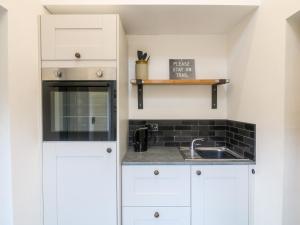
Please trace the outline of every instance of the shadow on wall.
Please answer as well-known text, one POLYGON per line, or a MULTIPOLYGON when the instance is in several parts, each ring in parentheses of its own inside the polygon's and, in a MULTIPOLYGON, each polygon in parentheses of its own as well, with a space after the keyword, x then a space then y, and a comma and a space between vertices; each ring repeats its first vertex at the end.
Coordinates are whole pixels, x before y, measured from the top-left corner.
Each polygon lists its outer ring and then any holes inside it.
POLYGON ((300 93, 300 49, 300 11, 287 19, 286 34, 286 56, 285 95, 285 147, 284 174, 283 219, 283 225, 300 224, 300 201, 299 203, 300 195, 300 153, 299 149, 300 141, 300 103, 299 99, 300 93))
POLYGON ((7 59, 8 55, 7 50, 8 52, 7 33, 8 29, 7 16, 7 11, 0 5, 0 64, 0 125, 1 123, 0 130, 0 225, 12 225, 12 214, 11 183, 11 179, 10 146, 9 123, 8 98, 8 69, 7 67, 8 63, 7 59))
POLYGON ((228 115, 230 115, 230 119, 240 119, 235 116, 240 113, 238 110, 241 104, 248 104, 244 99, 246 97, 236 93, 243 93, 242 89, 243 90, 251 88, 252 76, 246 72, 249 71, 249 58, 251 54, 251 50, 253 40, 254 32, 256 26, 258 9, 256 11, 250 14, 239 24, 229 33, 229 47, 228 68, 228 72, 231 83, 228 87, 228 99, 230 99, 228 106, 228 115))

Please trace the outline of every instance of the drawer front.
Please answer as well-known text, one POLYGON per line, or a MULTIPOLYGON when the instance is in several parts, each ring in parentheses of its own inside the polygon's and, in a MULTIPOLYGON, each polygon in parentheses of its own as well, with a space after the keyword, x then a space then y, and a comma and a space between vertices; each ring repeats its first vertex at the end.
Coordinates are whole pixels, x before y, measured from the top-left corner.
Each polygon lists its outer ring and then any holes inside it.
POLYGON ((190 208, 188 207, 132 207, 123 207, 123 225, 190 225, 190 208))
POLYGON ((158 165, 160 166, 123 166, 122 186, 123 202, 122 201, 123 206, 190 206, 190 166, 170 166, 168 165, 164 166, 158 165))
POLYGON ((116 60, 117 18, 115 15, 53 15, 51 16, 42 16, 41 21, 42 56, 43 60, 116 60))

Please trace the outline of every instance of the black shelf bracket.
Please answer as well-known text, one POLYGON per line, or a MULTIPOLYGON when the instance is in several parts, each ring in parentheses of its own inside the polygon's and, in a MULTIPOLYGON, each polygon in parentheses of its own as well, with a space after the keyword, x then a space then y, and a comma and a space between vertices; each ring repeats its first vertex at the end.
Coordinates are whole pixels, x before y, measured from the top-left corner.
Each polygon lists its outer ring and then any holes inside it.
POLYGON ((138 104, 138 109, 143 109, 143 81, 140 79, 138 79, 136 80, 137 88, 138 104))
POLYGON ((211 108, 213 109, 217 109, 217 89, 218 91, 217 85, 212 85, 212 104, 211 108))
POLYGON ((211 108, 213 109, 217 109, 217 105, 218 91, 218 85, 222 85, 227 83, 230 82, 226 79, 220 79, 218 83, 212 85, 212 104, 211 108))

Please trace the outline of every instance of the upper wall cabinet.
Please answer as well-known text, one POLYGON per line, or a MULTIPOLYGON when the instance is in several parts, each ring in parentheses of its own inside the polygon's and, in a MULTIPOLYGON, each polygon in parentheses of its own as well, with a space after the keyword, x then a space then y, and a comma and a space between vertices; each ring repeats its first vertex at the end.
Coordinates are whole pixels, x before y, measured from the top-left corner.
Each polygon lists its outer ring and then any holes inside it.
POLYGON ((41 32, 42 60, 116 60, 117 20, 117 15, 48 15, 41 17, 41 32))

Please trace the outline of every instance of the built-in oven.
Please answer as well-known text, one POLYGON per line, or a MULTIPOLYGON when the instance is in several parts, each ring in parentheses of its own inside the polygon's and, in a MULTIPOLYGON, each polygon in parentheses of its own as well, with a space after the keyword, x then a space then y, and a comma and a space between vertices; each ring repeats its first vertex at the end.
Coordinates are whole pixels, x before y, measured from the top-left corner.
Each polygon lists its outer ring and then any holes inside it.
POLYGON ((42 70, 42 83, 43 105, 43 141, 116 141, 116 72, 115 68, 107 68, 103 69, 97 68, 48 68, 42 70))

